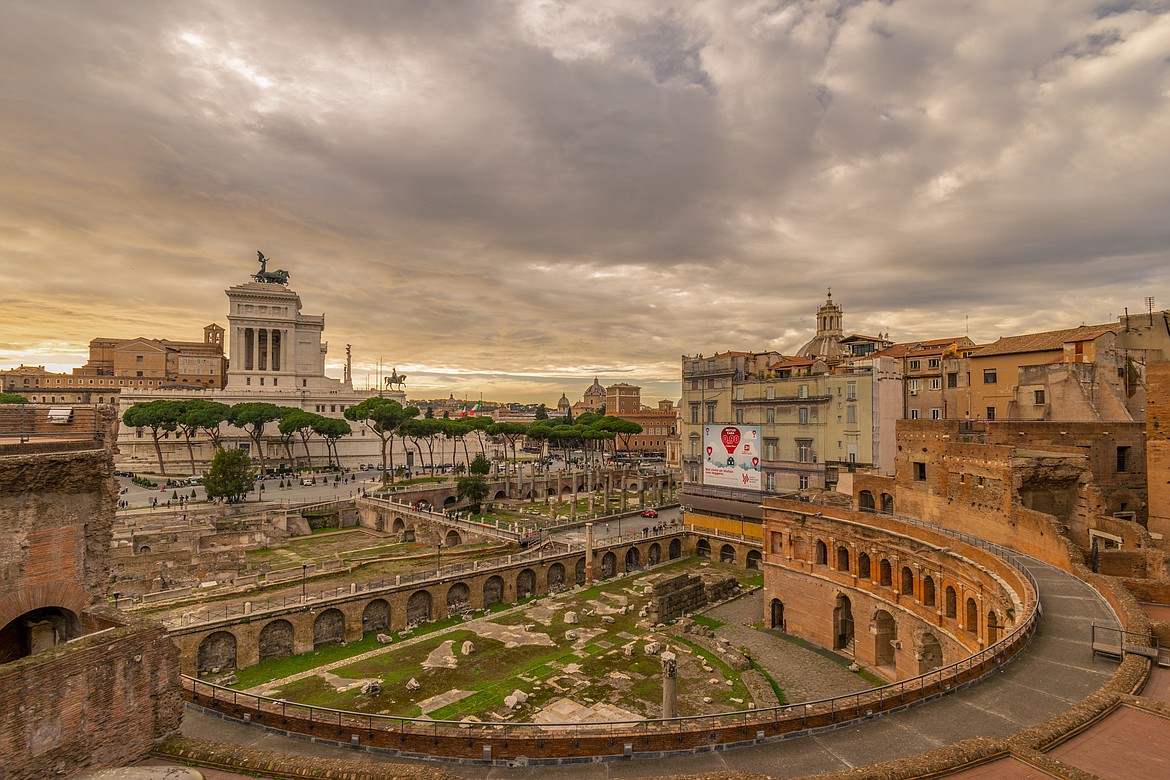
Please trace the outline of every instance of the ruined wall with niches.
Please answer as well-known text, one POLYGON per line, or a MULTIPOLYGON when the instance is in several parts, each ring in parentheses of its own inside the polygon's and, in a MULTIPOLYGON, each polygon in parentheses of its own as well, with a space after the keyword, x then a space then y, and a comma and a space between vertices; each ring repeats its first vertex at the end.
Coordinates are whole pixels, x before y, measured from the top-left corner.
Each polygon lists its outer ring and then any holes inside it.
POLYGON ((116 492, 110 453, 104 448, 81 451, 0 455, 0 627, 29 610, 56 605, 79 614, 86 605, 104 596, 108 580, 108 561, 116 492))
POLYGON ((776 622, 773 599, 783 603, 784 629, 823 646, 841 650, 893 680, 911 677, 973 654, 1004 637, 1036 600, 1026 580, 1016 569, 995 556, 942 534, 878 515, 857 513, 809 514, 809 507, 778 500, 766 501, 765 620, 776 622))
POLYGON ((1148 385, 1146 412, 1146 462, 1148 470, 1148 502, 1149 530, 1162 536, 1162 546, 1170 549, 1170 362, 1160 361, 1147 364, 1146 378, 1148 385))
POLYGON ((0 666, 0 750, 5 780, 17 780, 72 776, 93 769, 122 766, 146 754, 155 744, 179 729, 183 708, 180 689, 177 651, 160 625, 137 621, 103 633, 90 635, 64 645, 0 666))

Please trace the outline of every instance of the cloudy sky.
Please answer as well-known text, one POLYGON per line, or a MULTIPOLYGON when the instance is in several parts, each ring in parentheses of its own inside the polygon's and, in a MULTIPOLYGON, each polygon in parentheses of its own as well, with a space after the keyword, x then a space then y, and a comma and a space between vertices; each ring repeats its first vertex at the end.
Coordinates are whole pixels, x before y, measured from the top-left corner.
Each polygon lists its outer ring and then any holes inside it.
POLYGON ((19 364, 80 365, 95 336, 199 339, 205 323, 226 324, 225 287, 248 280, 259 248, 290 273, 308 314, 325 313, 333 375, 351 342, 359 383, 380 360, 408 374, 411 398, 447 396, 554 402, 564 390, 575 400, 594 378, 643 384, 645 400, 678 396, 680 355, 738 349, 794 350, 812 335, 813 315, 830 284, 851 332, 888 332, 895 341, 968 334, 975 339, 1110 320, 1154 295, 1160 309, 1170 302, 1170 0, 803 0, 676 2, 517 0, 513 2, 172 2, 3 0, 0 30, 0 368, 19 364))

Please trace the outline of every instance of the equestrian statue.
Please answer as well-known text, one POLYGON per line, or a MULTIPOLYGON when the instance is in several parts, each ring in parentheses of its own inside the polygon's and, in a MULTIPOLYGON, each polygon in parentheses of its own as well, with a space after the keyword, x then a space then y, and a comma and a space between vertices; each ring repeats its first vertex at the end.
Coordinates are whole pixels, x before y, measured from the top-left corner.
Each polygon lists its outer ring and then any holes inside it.
POLYGON ((392 387, 395 387, 400 390, 405 383, 407 378, 406 374, 399 375, 394 367, 390 376, 385 377, 385 387, 388 389, 392 387))

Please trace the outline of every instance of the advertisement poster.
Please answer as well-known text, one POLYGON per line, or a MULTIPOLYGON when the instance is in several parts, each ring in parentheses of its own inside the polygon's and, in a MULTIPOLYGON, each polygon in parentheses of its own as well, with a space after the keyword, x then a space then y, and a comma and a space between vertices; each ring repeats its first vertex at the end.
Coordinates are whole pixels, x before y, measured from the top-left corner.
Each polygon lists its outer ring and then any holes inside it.
POLYGON ((760 458, 761 430, 759 426, 732 425, 705 425, 704 430, 703 484, 758 491, 762 489, 760 458))

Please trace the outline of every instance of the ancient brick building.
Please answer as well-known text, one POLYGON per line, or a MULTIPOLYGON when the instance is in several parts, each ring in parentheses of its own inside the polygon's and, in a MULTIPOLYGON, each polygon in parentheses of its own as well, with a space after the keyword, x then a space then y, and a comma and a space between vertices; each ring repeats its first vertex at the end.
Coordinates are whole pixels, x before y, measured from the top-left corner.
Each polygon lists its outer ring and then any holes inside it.
MULTIPOLYGON (((116 494, 112 462, 112 411, 111 407, 75 407, 69 420, 41 434, 8 437, 0 424, 0 714, 0 774, 4 779, 66 777, 91 769, 121 765, 144 754, 154 743, 179 727, 182 709, 178 688, 178 651, 156 623, 128 619, 106 605, 105 594, 110 575, 108 563, 116 494)), ((33 407, 33 412, 48 416, 47 407, 33 407)))

